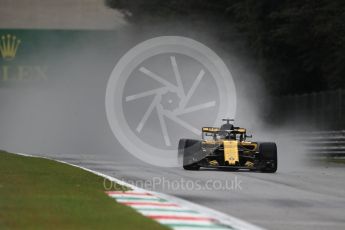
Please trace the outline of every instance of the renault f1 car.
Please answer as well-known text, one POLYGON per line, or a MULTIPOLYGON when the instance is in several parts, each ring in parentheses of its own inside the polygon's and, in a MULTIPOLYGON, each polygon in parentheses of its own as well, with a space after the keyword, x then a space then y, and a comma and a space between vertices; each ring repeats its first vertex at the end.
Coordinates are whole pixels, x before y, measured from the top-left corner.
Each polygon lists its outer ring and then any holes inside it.
POLYGON ((233 126, 233 119, 223 119, 226 123, 219 128, 213 127, 202 127, 202 140, 186 139, 180 139, 178 149, 179 155, 183 160, 183 168, 186 170, 197 170, 201 167, 212 168, 221 168, 234 170, 243 169, 248 169, 252 171, 259 171, 269 173, 274 173, 277 169, 277 148, 275 143, 271 142, 257 142, 247 141, 247 138, 253 137, 246 134, 246 129, 233 126))

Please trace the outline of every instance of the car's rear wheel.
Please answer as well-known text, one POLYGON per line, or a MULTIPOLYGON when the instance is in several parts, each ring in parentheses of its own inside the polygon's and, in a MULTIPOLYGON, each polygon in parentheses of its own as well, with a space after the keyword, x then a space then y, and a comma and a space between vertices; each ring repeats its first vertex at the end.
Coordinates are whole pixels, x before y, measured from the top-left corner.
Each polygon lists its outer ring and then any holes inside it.
POLYGON ((259 147, 260 159, 261 166, 260 171, 262 172, 269 173, 273 173, 277 171, 278 164, 277 159, 277 147, 275 143, 261 143, 259 147))
POLYGON ((198 170, 201 168, 198 164, 197 157, 198 159, 197 155, 201 150, 201 143, 199 140, 185 139, 180 139, 178 148, 179 154, 179 156, 182 156, 183 160, 183 168, 186 170, 198 170))

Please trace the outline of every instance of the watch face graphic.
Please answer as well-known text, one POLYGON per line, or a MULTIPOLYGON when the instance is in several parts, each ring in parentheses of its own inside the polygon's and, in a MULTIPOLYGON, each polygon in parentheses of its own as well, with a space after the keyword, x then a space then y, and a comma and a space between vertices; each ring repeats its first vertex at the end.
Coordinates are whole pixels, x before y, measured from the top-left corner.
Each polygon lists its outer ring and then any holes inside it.
POLYGON ((225 117, 235 117, 236 107, 236 93, 233 79, 230 72, 222 60, 211 49, 196 41, 188 38, 175 36, 161 36, 142 42, 127 52, 118 62, 112 72, 108 82, 106 94, 106 108, 107 118, 112 131, 118 140, 128 152, 141 160, 154 165, 168 167, 174 167, 179 165, 177 147, 180 138, 191 138, 200 139, 201 127, 216 125, 225 117))

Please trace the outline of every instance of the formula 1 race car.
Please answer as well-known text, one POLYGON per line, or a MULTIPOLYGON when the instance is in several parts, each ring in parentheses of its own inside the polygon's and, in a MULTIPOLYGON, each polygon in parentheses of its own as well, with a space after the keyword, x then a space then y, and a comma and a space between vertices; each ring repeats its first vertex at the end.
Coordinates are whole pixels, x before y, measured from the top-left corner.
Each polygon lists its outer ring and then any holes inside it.
POLYGON ((254 171, 258 171, 270 173, 276 172, 277 168, 277 148, 275 143, 271 142, 253 142, 245 140, 252 137, 252 136, 247 135, 245 128, 235 127, 232 123, 234 119, 223 119, 226 123, 219 128, 211 127, 202 127, 202 140, 186 139, 180 139, 178 149, 179 155, 183 160, 183 168, 186 170, 197 170, 201 167, 212 168, 221 168, 234 170, 243 169, 248 169, 254 171))

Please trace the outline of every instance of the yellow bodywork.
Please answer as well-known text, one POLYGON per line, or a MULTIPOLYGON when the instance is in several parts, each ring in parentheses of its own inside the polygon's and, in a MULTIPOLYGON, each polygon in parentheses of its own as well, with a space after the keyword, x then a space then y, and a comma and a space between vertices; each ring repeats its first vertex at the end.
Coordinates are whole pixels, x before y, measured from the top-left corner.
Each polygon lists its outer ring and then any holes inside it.
POLYGON ((236 162, 239 162, 238 145, 238 141, 234 140, 225 140, 223 141, 224 147, 224 162, 228 162, 229 165, 236 165, 236 162))
POLYGON ((257 149, 257 145, 258 147, 257 143, 251 142, 244 141, 246 142, 241 142, 241 146, 245 147, 252 146, 253 146, 253 149, 257 149))

